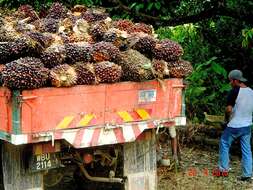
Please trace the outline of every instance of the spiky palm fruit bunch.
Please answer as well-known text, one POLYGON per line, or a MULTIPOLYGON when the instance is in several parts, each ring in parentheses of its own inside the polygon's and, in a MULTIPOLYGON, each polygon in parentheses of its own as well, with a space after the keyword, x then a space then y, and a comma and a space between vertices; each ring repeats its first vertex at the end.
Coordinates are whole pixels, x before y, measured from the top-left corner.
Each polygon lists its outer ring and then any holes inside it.
POLYGON ((66 55, 66 51, 64 45, 52 45, 43 52, 41 53, 40 57, 42 61, 46 68, 52 68, 59 65, 63 64, 65 60, 66 55))
POLYGON ((132 32, 142 32, 147 34, 152 35, 154 30, 152 26, 150 25, 148 25, 144 23, 135 23, 133 27, 132 28, 132 32))
POLYGON ((73 15, 77 16, 81 16, 81 14, 87 11, 87 7, 83 5, 75 5, 71 10, 71 11, 73 14, 73 15))
POLYGON ((134 24, 132 21, 128 20, 119 20, 114 22, 113 23, 114 27, 120 30, 125 31, 129 33, 132 33, 133 32, 134 24))
POLYGON ((90 63, 89 63, 80 62, 78 63, 72 66, 74 67, 77 74, 77 84, 80 85, 87 85, 98 84, 98 82, 95 73, 94 65, 90 63))
POLYGON ((29 22, 32 22, 38 19, 39 19, 39 17, 36 12, 33 8, 32 6, 28 5, 21 5, 15 13, 14 15, 18 17, 20 19, 22 19, 29 18, 29 22))
POLYGON ((126 51, 121 53, 122 57, 121 63, 120 61, 119 64, 122 68, 123 72, 123 78, 124 80, 135 81, 142 81, 149 80, 153 78, 154 78, 152 71, 152 67, 151 60, 149 59, 139 52, 135 50, 130 49, 126 51))
POLYGON ((2 64, 12 61, 21 57, 24 57, 29 55, 32 56, 37 56, 42 50, 42 46, 41 48, 40 44, 33 40, 28 37, 24 37, 20 38, 15 40, 16 41, 6 42, 1 42, 0 45, 0 60, 2 64))
POLYGON ((98 42, 102 41, 104 35, 107 30, 106 25, 101 22, 102 23, 97 23, 91 26, 90 30, 89 28, 89 33, 92 37, 94 40, 94 41, 98 42))
POLYGON ((168 61, 174 61, 179 59, 183 54, 183 49, 179 43, 178 45, 178 43, 168 39, 166 39, 156 44, 153 55, 155 59, 158 59, 168 61))
POLYGON ((117 63, 119 58, 120 58, 120 52, 118 48, 111 43, 107 42, 101 42, 94 44, 91 54, 93 62, 111 61, 117 63))
POLYGON ((56 2, 52 4, 48 12, 48 16, 47 14, 46 18, 61 19, 62 19, 67 17, 68 9, 62 4, 58 2, 56 2))
POLYGON ((154 50, 156 45, 156 41, 153 37, 149 36, 143 36, 145 37, 140 37, 136 43, 134 44, 132 48, 138 51, 146 56, 150 58, 152 57, 152 53, 154 50))
POLYGON ((66 44, 65 45, 65 53, 66 51, 65 58, 65 63, 71 64, 75 64, 77 62, 86 61, 90 61, 90 49, 91 47, 85 44, 72 43, 68 43, 66 44))
POLYGON ((127 34, 124 30, 124 32, 120 30, 113 28, 110 29, 105 32, 102 40, 106 42, 110 42, 111 43, 117 47, 122 51, 125 51, 127 48, 128 43, 127 40, 127 34))
POLYGON ((152 59, 152 67, 154 76, 161 79, 164 78, 164 77, 169 75, 168 63, 166 61, 162 60, 158 60, 154 59, 153 61, 152 59))
POLYGON ((4 64, 0 64, 0 86, 4 85, 3 84, 2 73, 2 71, 5 67, 5 65, 4 64))
POLYGON ((69 34, 73 32, 73 28, 75 21, 72 21, 71 18, 66 18, 62 20, 61 19, 59 23, 59 27, 58 32, 60 33, 69 34))
POLYGON ((45 48, 49 47, 53 42, 54 38, 53 37, 50 33, 46 33, 34 32, 28 32, 24 34, 28 36, 33 40, 36 41, 41 44, 42 47, 45 48))
POLYGON ((97 78, 100 83, 112 83, 120 81, 120 79, 122 75, 122 71, 121 66, 118 65, 112 62, 106 61, 102 62, 96 63, 94 65, 95 69, 95 73, 97 78))
POLYGON ((42 19, 34 21, 32 24, 34 25, 37 31, 44 32, 54 33, 58 32, 59 28, 59 24, 60 20, 59 19, 49 18, 42 18, 42 19))
POLYGON ((1 42, 12 41, 19 38, 20 34, 16 31, 15 26, 17 22, 15 19, 14 21, 12 17, 6 17, 4 18, 0 17, 0 40, 1 42))
POLYGON ((192 73, 193 69, 192 64, 190 62, 183 60, 177 60, 179 61, 169 62, 168 62, 167 66, 168 64, 169 73, 170 77, 177 78, 184 78, 188 76, 192 73))
POLYGON ((77 74, 74 68, 71 66, 67 64, 63 64, 55 67, 50 71, 50 78, 49 76, 52 86, 59 87, 70 87, 76 84, 77 80, 77 74))
POLYGON ((43 87, 48 79, 49 70, 45 68, 40 60, 41 59, 30 57, 25 57, 11 62, 5 65, 5 67, 2 71, 2 75, 3 85, 11 89, 31 89, 43 87))
POLYGON ((81 16, 81 18, 85 19, 88 23, 91 23, 104 20, 108 17, 108 14, 103 12, 85 11, 87 12, 83 12, 81 16))

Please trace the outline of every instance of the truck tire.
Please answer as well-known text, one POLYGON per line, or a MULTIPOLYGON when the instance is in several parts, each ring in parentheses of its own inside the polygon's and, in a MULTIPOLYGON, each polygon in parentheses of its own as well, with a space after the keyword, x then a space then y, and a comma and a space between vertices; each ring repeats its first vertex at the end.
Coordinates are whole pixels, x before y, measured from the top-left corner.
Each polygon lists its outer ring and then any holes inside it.
POLYGON ((124 176, 127 176, 127 180, 125 184, 125 190, 134 190, 139 189, 152 190, 156 190, 157 188, 156 156, 156 139, 155 130, 147 131, 144 135, 143 133, 144 138, 131 143, 124 144, 124 176))
POLYGON ((24 154, 25 146, 15 146, 11 144, 4 142, 2 145, 2 168, 3 178, 4 190, 43 190, 43 177, 42 173, 38 172, 39 173, 30 173, 25 166, 24 158, 24 154))

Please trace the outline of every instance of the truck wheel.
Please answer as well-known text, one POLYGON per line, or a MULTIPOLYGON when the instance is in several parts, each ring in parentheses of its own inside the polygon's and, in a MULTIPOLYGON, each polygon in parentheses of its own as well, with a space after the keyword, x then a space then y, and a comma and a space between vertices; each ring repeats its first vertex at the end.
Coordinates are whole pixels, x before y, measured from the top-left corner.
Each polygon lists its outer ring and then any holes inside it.
POLYGON ((39 190, 43 190, 43 177, 42 173, 38 172, 39 173, 30 173, 25 166, 24 158, 25 158, 24 152, 25 148, 25 146, 15 146, 11 144, 7 143, 3 143, 2 146, 2 168, 3 178, 4 190, 29 190, 34 189, 39 190))
POLYGON ((124 144, 124 176, 127 176, 127 180, 125 184, 125 190, 145 189, 146 190, 157 190, 156 159, 156 141, 155 130, 151 130, 153 131, 148 131, 143 134, 143 138, 134 142, 124 144))

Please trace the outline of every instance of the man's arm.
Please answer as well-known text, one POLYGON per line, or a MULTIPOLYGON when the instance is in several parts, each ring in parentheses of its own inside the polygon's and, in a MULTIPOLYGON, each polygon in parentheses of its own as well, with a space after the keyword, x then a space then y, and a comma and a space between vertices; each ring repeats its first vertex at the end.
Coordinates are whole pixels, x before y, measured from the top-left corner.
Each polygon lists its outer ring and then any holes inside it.
POLYGON ((225 110, 225 123, 227 123, 231 120, 230 119, 232 112, 232 108, 234 108, 230 105, 228 105, 225 110))

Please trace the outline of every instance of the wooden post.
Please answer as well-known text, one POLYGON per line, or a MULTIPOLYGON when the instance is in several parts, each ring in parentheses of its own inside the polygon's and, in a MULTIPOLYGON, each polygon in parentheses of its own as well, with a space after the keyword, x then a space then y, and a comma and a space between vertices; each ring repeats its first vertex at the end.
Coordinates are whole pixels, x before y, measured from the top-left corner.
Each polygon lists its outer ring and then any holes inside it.
POLYGON ((2 145, 2 163, 3 177, 4 189, 7 190, 43 190, 43 174, 39 172, 37 173, 31 173, 26 169, 24 165, 23 154, 24 146, 15 146, 11 144, 4 142, 2 145))
POLYGON ((124 176, 127 176, 127 180, 125 186, 125 190, 156 190, 157 188, 157 183, 156 160, 156 147, 155 134, 155 130, 152 131, 149 131, 144 135, 149 138, 147 138, 130 143, 128 143, 124 144, 124 176))

